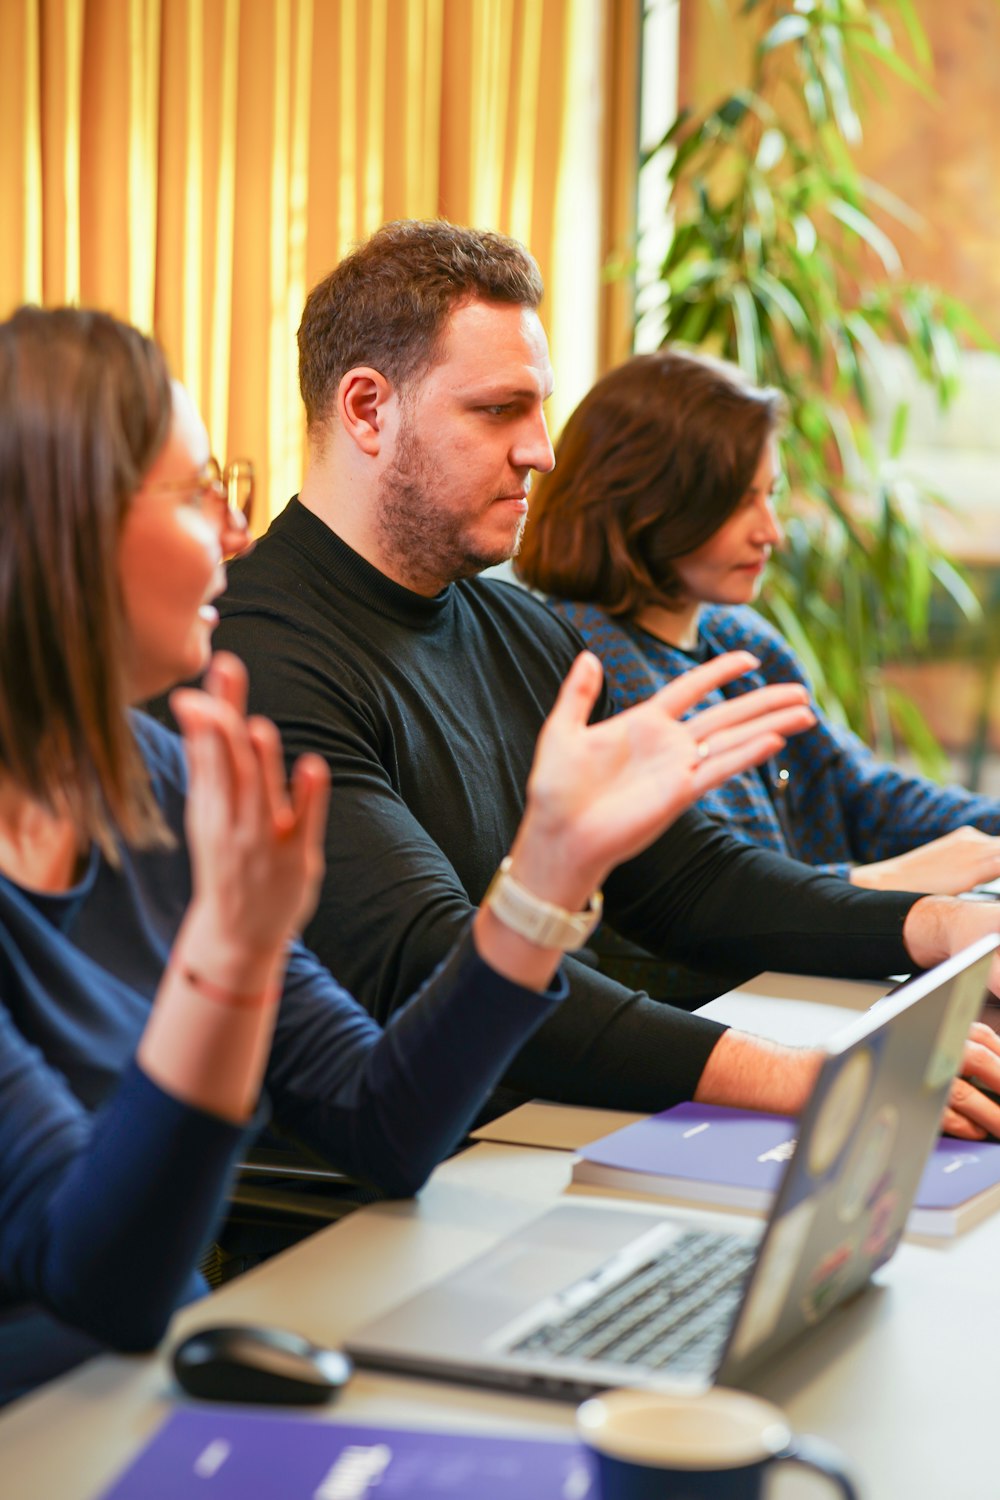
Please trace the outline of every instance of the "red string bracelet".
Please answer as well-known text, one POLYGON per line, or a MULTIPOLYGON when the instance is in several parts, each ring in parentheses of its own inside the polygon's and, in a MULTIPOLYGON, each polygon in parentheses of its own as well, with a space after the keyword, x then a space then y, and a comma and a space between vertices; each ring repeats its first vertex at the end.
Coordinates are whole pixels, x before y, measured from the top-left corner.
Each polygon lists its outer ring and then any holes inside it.
POLYGON ((215 1003, 231 1007, 247 1009, 261 1007, 266 1001, 271 991, 271 987, 253 994, 240 993, 215 984, 190 967, 183 966, 180 970, 181 978, 193 989, 215 1003))

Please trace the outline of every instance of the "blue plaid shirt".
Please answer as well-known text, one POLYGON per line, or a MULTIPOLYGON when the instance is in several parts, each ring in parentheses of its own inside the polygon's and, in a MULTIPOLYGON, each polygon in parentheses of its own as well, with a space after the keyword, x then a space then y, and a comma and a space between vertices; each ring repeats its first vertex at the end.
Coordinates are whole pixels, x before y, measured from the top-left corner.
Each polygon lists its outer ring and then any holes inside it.
MULTIPOLYGON (((851 867, 896 856, 967 823, 993 834, 1000 834, 1000 804, 956 786, 943 787, 879 761, 856 735, 829 722, 812 702, 818 718, 815 727, 790 739, 777 760, 732 778, 700 801, 701 809, 722 822, 738 838, 788 854, 828 872, 846 877, 851 867)), ((707 696, 701 707, 767 684, 797 681, 811 689, 800 664, 784 637, 750 607, 706 607, 700 617, 698 651, 690 654, 663 643, 630 622, 613 620, 594 605, 549 599, 549 606, 572 625, 601 660, 619 710, 641 701, 698 662, 736 648, 749 650, 761 660, 759 668, 707 696)))

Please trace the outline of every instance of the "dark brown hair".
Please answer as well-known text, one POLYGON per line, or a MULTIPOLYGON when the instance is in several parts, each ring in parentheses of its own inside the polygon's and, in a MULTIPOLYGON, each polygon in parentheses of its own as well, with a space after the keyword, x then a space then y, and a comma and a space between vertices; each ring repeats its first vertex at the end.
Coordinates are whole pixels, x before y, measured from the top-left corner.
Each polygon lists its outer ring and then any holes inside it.
POLYGON ((69 812, 83 838, 95 839, 113 860, 115 826, 131 843, 161 842, 165 833, 127 717, 128 640, 117 563, 119 533, 128 503, 166 439, 171 415, 171 392, 164 358, 153 341, 107 314, 76 309, 22 308, 0 326, 0 651, 0 770, 27 794, 55 812, 69 812))
POLYGON ((613 616, 634 617, 649 605, 672 606, 679 595, 672 561, 700 547, 733 512, 749 487, 767 441, 781 420, 782 399, 777 391, 752 387, 737 369, 718 360, 666 348, 653 354, 636 356, 600 379, 570 416, 557 445, 555 470, 537 481, 516 568, 525 582, 551 595, 599 604, 613 616))
POLYGON ((419 371, 434 364, 445 323, 458 304, 477 299, 537 308, 544 290, 536 262, 519 242, 500 234, 456 226, 443 221, 404 220, 387 223, 345 259, 309 293, 298 332, 300 390, 305 405, 310 433, 328 417, 344 373, 361 364, 379 370, 397 389, 419 371))

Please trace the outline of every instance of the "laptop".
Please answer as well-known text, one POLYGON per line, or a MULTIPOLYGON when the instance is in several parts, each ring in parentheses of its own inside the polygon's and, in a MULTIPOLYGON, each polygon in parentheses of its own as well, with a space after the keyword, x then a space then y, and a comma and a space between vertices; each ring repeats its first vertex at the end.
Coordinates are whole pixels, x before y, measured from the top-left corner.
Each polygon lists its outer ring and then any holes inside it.
POLYGON ((578 1400, 608 1386, 650 1384, 693 1393, 715 1383, 742 1385, 751 1372, 866 1286, 874 1271, 890 1259, 901 1238, 969 1031, 982 1006, 990 963, 1000 938, 993 934, 904 985, 848 1024, 825 1044, 819 1079, 788 1148, 789 1162, 765 1227, 736 1217, 724 1229, 696 1217, 661 1215, 596 1201, 565 1201, 532 1220, 456 1272, 359 1328, 347 1342, 348 1353, 361 1365, 578 1400))

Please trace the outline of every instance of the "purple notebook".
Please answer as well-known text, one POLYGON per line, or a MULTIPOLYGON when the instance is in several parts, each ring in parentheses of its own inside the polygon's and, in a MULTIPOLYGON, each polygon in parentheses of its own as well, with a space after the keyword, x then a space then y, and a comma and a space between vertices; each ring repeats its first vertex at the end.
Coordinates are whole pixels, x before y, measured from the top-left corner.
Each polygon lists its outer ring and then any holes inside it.
POLYGON ((175 1500, 184 1495, 213 1500, 367 1500, 538 1500, 598 1500, 585 1454, 575 1441, 518 1439, 380 1427, 343 1425, 219 1406, 177 1407, 137 1458, 104 1495, 102 1500, 175 1500))
MULTIPOLYGON (((796 1122, 788 1117, 687 1103, 626 1127, 582 1148, 573 1175, 575 1183, 678 1198, 707 1205, 767 1210, 780 1182, 785 1165, 794 1148, 796 1122)), ((908 1225, 912 1233, 949 1236, 969 1227, 1000 1207, 1000 1142, 980 1143, 941 1138, 927 1162, 908 1225)))

